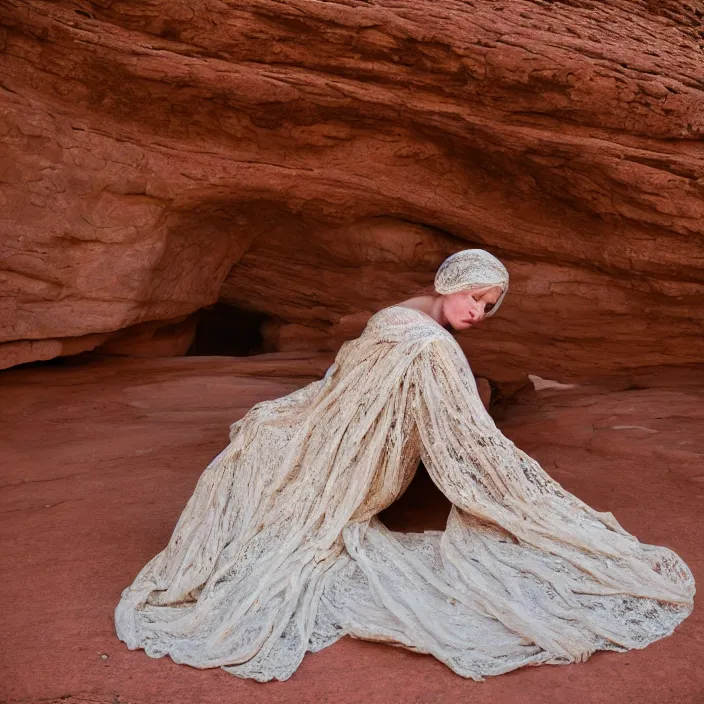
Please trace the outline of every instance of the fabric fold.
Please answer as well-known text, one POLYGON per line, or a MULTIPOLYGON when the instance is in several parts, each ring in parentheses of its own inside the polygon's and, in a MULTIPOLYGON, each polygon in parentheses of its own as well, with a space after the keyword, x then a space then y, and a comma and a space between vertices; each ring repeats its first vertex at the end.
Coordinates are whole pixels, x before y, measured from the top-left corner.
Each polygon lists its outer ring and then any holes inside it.
POLYGON ((688 566, 669 548, 642 544, 620 526, 612 513, 596 511, 562 488, 532 459, 501 433, 482 405, 468 361, 453 336, 422 312, 393 305, 372 316, 360 338, 344 343, 324 378, 277 400, 260 402, 230 428, 230 443, 204 470, 163 551, 150 560, 123 593, 115 613, 117 635, 131 648, 200 668, 221 667, 235 675, 263 681, 290 678, 308 651, 318 651, 346 635, 430 653, 461 675, 478 680, 526 665, 580 663, 597 649, 622 651, 642 647, 669 634, 693 610, 694 580, 688 566), (389 531, 376 517, 408 487, 421 457, 433 481, 453 503, 445 531, 406 534, 389 531))

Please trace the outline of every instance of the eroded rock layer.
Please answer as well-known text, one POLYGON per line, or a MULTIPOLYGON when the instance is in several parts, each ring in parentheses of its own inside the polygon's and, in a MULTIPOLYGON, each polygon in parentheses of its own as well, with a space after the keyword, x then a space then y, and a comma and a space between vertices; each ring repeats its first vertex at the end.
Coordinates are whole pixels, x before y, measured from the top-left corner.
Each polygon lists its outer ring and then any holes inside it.
MULTIPOLYGON (((173 323, 219 300, 268 317, 266 339, 280 349, 330 350, 371 311, 411 296, 449 252, 468 246, 484 246, 507 263, 513 286, 499 316, 461 337, 476 372, 501 380, 529 372, 561 381, 661 364, 693 364, 702 357, 704 168, 704 79, 701 69, 701 3, 609 2, 375 0, 213 3, 8 0, 0 6, 0 362, 3 367, 99 347, 127 328, 151 322, 164 333, 152 354, 180 354, 189 330, 173 323)), ((149 353, 141 327, 133 349, 149 353)))

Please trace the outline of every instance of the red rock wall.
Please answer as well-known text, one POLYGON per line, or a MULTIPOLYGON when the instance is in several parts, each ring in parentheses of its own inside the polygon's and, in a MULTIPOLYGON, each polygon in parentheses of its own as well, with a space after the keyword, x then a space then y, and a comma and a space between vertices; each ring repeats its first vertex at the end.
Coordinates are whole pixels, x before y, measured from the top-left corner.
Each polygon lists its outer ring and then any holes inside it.
POLYGON ((148 322, 166 325, 220 299, 285 322, 274 335, 283 347, 333 347, 348 321, 410 296, 450 251, 469 246, 484 246, 505 261, 512 275, 511 291, 497 316, 461 338, 476 372, 501 380, 526 371, 561 381, 661 364, 694 364, 702 358, 704 167, 704 74, 702 70, 701 3, 406 0, 328 2, 249 0, 234 5, 209 2, 6 0, 0 7, 0 358, 3 366, 94 348, 125 329, 148 322))

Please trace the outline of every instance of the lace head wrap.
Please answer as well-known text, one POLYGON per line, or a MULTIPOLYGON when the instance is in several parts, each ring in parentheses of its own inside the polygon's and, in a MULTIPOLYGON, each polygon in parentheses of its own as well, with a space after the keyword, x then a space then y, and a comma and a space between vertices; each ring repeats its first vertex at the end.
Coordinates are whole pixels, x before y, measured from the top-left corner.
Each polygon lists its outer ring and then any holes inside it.
POLYGON ((507 291, 509 278, 508 271, 498 259, 488 252, 482 249, 468 249, 456 252, 447 258, 440 266, 435 276, 434 285, 435 291, 440 294, 445 295, 465 290, 499 285, 502 289, 499 297, 491 309, 486 313, 485 318, 491 317, 498 309, 507 291))

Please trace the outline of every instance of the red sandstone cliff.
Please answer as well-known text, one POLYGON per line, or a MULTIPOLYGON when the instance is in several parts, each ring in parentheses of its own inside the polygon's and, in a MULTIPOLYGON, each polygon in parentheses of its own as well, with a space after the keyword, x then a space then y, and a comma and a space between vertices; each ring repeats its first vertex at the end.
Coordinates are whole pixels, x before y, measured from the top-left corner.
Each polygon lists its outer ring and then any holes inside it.
POLYGON ((3 366, 95 348, 137 324, 137 337, 167 324, 174 335, 154 353, 182 354, 192 338, 188 315, 218 300, 270 315, 269 334, 282 347, 331 348, 352 316, 408 298, 450 251, 469 246, 484 246, 507 263, 513 283, 500 315, 463 337, 476 372, 503 379, 524 371, 562 380, 653 365, 694 363, 702 357, 704 166, 704 79, 701 30, 702 3, 604 2, 381 0, 332 2, 249 0, 234 4, 145 0, 139 2, 7 0, 0 4, 0 359, 3 366))

